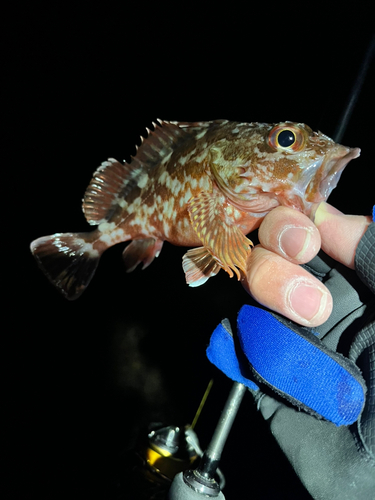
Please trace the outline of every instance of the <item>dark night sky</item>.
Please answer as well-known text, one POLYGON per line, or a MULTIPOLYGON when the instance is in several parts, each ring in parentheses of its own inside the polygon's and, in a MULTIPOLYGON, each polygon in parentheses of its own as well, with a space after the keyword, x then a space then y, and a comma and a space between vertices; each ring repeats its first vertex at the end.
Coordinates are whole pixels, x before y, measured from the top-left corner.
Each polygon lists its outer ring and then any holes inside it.
MULTIPOLYGON (((225 316, 233 317, 248 297, 239 284, 222 273, 199 289, 187 288, 180 262, 185 249, 165 245, 159 259, 143 272, 125 273, 121 260, 122 245, 107 252, 90 287, 78 301, 68 303, 49 285, 29 254, 28 245, 36 237, 57 232, 87 230, 80 201, 95 169, 107 156, 123 160, 134 154, 134 145, 154 119, 190 121, 224 118, 239 121, 301 121, 332 136, 345 106, 372 34, 367 24, 369 12, 312 13, 301 11, 297 27, 284 11, 269 13, 266 6, 249 15, 231 8, 203 14, 186 3, 177 10, 161 9, 157 2, 135 7, 80 2, 73 9, 61 1, 42 9, 18 3, 6 26, 6 91, 3 101, 6 122, 5 147, 10 149, 11 161, 4 170, 10 179, 5 185, 13 246, 6 245, 8 259, 2 262, 12 273, 7 287, 12 328, 6 330, 10 342, 7 371, 11 429, 10 465, 13 479, 8 498, 20 498, 14 491, 24 488, 24 498, 86 498, 100 491, 102 498, 111 498, 118 452, 129 446, 141 425, 157 420, 180 424, 191 421, 211 374, 216 376, 211 402, 197 429, 205 445, 231 384, 211 367, 205 357, 205 349, 214 326, 225 316)), ((262 498, 309 498, 286 465, 249 398, 244 403, 222 463, 227 473, 227 500, 237 497, 236 467, 247 476, 252 469, 257 482, 263 484, 262 498), (255 441, 254 436, 263 434, 265 442, 255 441)), ((373 201, 373 104, 374 70, 372 65, 342 142, 362 149, 361 157, 350 163, 330 201, 346 213, 370 213, 373 201)))

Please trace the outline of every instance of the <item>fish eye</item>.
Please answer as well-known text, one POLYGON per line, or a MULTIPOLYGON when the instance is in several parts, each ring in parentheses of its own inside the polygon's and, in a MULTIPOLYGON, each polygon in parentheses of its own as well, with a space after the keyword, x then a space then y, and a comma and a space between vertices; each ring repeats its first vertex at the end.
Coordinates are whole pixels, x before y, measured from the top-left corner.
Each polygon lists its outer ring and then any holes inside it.
POLYGON ((283 130, 278 133, 277 138, 278 145, 284 148, 286 148, 292 146, 296 140, 296 136, 292 130, 283 130))
POLYGON ((275 149, 289 150, 295 152, 299 151, 303 148, 305 141, 304 135, 300 129, 296 127, 289 125, 278 125, 272 129, 268 136, 268 142, 271 147, 275 149))

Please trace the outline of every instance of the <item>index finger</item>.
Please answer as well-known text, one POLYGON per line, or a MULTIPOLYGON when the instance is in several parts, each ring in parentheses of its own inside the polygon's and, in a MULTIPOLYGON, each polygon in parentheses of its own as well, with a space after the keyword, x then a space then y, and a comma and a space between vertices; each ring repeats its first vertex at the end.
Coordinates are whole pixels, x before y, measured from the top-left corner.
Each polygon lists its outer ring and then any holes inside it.
POLYGON ((371 216, 346 215, 339 211, 331 205, 323 202, 317 208, 314 219, 314 223, 318 228, 321 235, 323 251, 336 260, 354 270, 354 263, 355 253, 360 240, 363 236, 371 222, 371 216))
POLYGON ((309 262, 318 252, 320 248, 321 242, 320 234, 315 224, 304 214, 296 210, 287 207, 279 206, 270 212, 261 223, 258 233, 258 237, 262 247, 275 253, 296 264, 303 264, 309 262))

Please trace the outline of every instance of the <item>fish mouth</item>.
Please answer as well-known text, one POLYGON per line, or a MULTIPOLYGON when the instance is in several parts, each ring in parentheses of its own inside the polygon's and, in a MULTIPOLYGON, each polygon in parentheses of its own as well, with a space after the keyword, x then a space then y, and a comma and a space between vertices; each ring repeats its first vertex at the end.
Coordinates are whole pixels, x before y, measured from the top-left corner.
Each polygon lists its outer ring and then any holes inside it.
POLYGON ((349 148, 339 145, 337 149, 323 161, 319 170, 307 187, 306 194, 306 201, 313 203, 319 203, 327 200, 332 191, 337 185, 338 182, 344 169, 351 160, 360 156, 360 148, 349 148))

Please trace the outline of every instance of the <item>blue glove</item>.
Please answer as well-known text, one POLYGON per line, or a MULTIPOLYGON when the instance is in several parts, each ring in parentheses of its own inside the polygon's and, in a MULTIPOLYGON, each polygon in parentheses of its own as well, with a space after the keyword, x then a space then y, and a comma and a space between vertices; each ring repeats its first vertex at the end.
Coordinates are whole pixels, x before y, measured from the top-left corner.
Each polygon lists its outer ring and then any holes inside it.
POLYGON ((337 425, 349 425, 357 420, 364 406, 366 386, 359 369, 353 362, 328 348, 308 329, 297 325, 277 315, 256 307, 245 305, 239 312, 237 321, 239 345, 250 366, 246 366, 242 355, 237 355, 233 338, 228 328, 222 322, 214 331, 207 352, 208 359, 234 381, 240 382, 254 390, 259 389, 254 381, 269 388, 297 406, 311 413, 329 420, 337 425))

